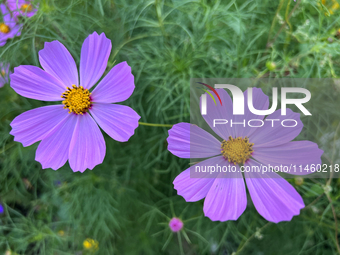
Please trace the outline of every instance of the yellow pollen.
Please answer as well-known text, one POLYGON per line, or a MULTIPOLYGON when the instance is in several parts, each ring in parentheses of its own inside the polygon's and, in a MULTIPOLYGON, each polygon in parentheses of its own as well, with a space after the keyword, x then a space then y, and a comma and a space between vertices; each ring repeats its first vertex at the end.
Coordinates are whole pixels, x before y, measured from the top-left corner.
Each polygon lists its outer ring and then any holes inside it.
POLYGON ((5 33, 5 34, 10 32, 10 27, 7 25, 3 23, 0 23, 0 32, 5 33))
POLYGON ((242 138, 242 137, 233 138, 230 136, 228 140, 223 140, 222 144, 221 145, 221 152, 224 158, 231 162, 235 164, 244 164, 246 160, 250 158, 250 157, 253 152, 252 146, 254 145, 253 143, 249 143, 249 139, 246 137, 242 138))
POLYGON ((4 77, 6 74, 5 70, 1 70, 1 75, 4 77))
POLYGON ((32 11, 32 5, 30 4, 24 4, 21 6, 21 10, 24 11, 28 12, 32 11))
POLYGON ((68 108, 70 113, 80 114, 83 115, 83 113, 87 112, 88 110, 91 106, 91 100, 90 96, 91 94, 88 89, 85 89, 81 86, 77 87, 76 85, 72 85, 72 88, 67 87, 67 90, 63 93, 61 97, 65 99, 62 103, 64 104, 64 109, 68 108))

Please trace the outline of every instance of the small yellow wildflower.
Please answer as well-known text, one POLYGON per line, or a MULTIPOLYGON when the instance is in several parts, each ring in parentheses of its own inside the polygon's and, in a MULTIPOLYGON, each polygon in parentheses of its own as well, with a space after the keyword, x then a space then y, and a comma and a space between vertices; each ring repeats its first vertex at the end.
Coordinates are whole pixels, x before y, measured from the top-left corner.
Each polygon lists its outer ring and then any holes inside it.
POLYGON ((58 231, 58 235, 62 237, 63 235, 64 237, 65 233, 63 230, 59 230, 61 231, 58 231))
POLYGON ((86 238, 88 239, 84 240, 83 245, 84 248, 88 250, 97 250, 99 245, 98 241, 95 240, 90 238, 86 238))
POLYGON ((325 12, 325 14, 326 16, 333 15, 335 11, 339 9, 340 7, 339 2, 338 4, 337 0, 322 0, 322 5, 323 5, 327 8, 328 12, 325 12))

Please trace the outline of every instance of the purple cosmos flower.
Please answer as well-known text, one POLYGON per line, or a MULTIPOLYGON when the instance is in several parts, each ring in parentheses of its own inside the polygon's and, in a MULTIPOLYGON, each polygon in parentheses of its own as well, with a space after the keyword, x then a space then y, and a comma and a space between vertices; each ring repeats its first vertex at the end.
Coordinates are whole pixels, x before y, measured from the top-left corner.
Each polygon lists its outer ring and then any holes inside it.
POLYGON ((11 65, 7 64, 0 63, 0 87, 3 87, 4 85, 4 84, 8 83, 9 80, 8 77, 10 73, 9 69, 11 65))
MULTIPOLYGON (((285 128, 278 124, 273 127, 269 124, 256 128, 240 125, 230 127, 230 125, 219 125, 213 126, 213 119, 225 119, 240 123, 245 119, 246 124, 250 119, 259 119, 265 117, 254 115, 245 104, 245 115, 232 115, 232 100, 226 91, 222 89, 217 89, 218 93, 222 97, 223 106, 214 104, 213 99, 207 96, 207 115, 202 115, 210 127, 223 141, 217 139, 209 133, 197 126, 186 123, 175 124, 169 131, 168 144, 168 150, 175 155, 182 158, 209 158, 191 167, 194 173, 196 166, 235 166, 237 170, 235 173, 216 173, 215 178, 190 178, 190 168, 178 175, 174 181, 174 187, 181 196, 188 202, 193 202, 205 198, 203 211, 205 215, 214 221, 237 220, 246 208, 247 198, 245 184, 239 164, 243 164, 246 167, 265 165, 279 166, 302 165, 303 169, 308 165, 315 164, 321 164, 321 156, 323 152, 315 143, 308 141, 292 141, 300 132, 303 127, 299 114, 287 109, 287 115, 282 117, 279 109, 267 117, 271 119, 294 119, 297 123, 296 127, 285 128)), ((304 206, 302 198, 290 184, 276 173, 272 172, 266 174, 251 172, 244 172, 247 186, 252 200, 256 209, 266 220, 274 222, 287 221, 291 220, 294 215, 298 215, 304 206)), ((269 103, 268 97, 263 93, 261 89, 253 88, 253 100, 255 109, 262 110, 268 109, 269 103)), ((244 92, 245 102, 247 102, 247 93, 244 92)))
POLYGON ((51 168, 56 170, 62 166, 68 161, 73 171, 84 172, 87 168, 92 169, 103 161, 106 150, 105 142, 98 125, 110 136, 117 141, 124 142, 129 140, 137 127, 140 116, 130 107, 111 103, 121 102, 129 98, 134 90, 134 77, 131 72, 130 66, 125 62, 120 63, 111 69, 108 73, 90 93, 90 90, 102 76, 106 68, 112 45, 103 32, 100 36, 95 32, 84 41, 81 51, 80 66, 80 83, 79 83, 76 63, 67 49, 58 41, 46 42, 44 49, 39 52, 39 61, 44 70, 34 66, 24 65, 15 68, 11 78, 11 87, 19 94, 25 97, 45 101, 62 101, 62 104, 42 107, 25 112, 14 119, 11 124, 14 140, 21 142, 25 147, 41 140, 36 152, 36 160, 40 162, 43 168, 51 168))
POLYGON ((4 209, 1 203, 0 206, 0 214, 3 214, 4 213, 4 209))
POLYGON ((11 15, 4 4, 0 4, 0 9, 3 16, 3 21, 0 21, 0 47, 5 45, 7 40, 16 36, 20 36, 21 32, 20 31, 22 26, 21 24, 17 24, 15 20, 11 15))
POLYGON ((16 19, 20 16, 31 17, 37 12, 37 9, 33 7, 30 1, 20 0, 7 0, 7 5, 12 14, 16 19))
POLYGON ((175 217, 171 219, 169 223, 169 226, 172 232, 179 232, 183 227, 183 222, 178 218, 175 217))

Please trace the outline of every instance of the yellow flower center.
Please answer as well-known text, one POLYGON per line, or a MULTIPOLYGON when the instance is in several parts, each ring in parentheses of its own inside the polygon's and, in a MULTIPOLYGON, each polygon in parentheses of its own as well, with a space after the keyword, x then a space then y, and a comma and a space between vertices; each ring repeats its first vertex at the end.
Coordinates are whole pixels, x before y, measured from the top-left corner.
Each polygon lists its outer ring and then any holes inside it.
POLYGON ((244 164, 246 160, 250 158, 250 157, 253 152, 252 146, 254 145, 253 143, 249 143, 249 139, 246 137, 242 138, 242 137, 233 138, 230 136, 228 140, 223 140, 222 144, 221 145, 221 152, 224 158, 231 162, 235 164, 244 164))
POLYGON ((3 23, 0 23, 0 32, 5 33, 5 34, 10 32, 10 27, 7 25, 3 23))
POLYGON ((72 88, 67 87, 67 90, 63 93, 61 97, 65 99, 62 103, 64 104, 64 109, 68 108, 70 113, 80 114, 83 115, 83 113, 87 112, 88 110, 91 106, 91 100, 90 96, 91 94, 88 89, 85 89, 81 86, 77 87, 76 85, 72 85, 72 88))
POLYGON ((4 77, 6 74, 5 70, 1 70, 1 75, 4 77))
POLYGON ((24 4, 21 6, 21 10, 25 12, 29 12, 32 11, 32 5, 30 4, 24 4))

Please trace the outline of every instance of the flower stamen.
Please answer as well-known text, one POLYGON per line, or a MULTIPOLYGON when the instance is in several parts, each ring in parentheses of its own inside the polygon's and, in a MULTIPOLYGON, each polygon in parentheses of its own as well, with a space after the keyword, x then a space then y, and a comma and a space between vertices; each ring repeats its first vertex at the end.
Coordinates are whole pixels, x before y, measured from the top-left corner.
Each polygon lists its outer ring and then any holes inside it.
POLYGON ((224 158, 231 162, 235 164, 244 164, 246 160, 248 160, 253 152, 252 146, 254 145, 253 143, 249 143, 249 139, 247 137, 241 138, 243 137, 232 138, 230 135, 228 140, 223 140, 221 146, 221 152, 224 158))
POLYGON ((88 111, 88 110, 91 106, 92 105, 90 96, 91 94, 88 89, 85 89, 81 86, 77 87, 76 85, 72 85, 72 88, 67 87, 67 90, 63 93, 61 97, 65 99, 62 103, 64 104, 64 109, 68 108, 69 109, 69 113, 81 114, 82 115, 88 111))
POLYGON ((23 4, 23 6, 22 4, 20 9, 25 12, 31 12, 32 10, 32 5, 30 4, 23 4))
POLYGON ((6 34, 10 32, 10 27, 4 23, 0 23, 0 32, 5 33, 6 34))

